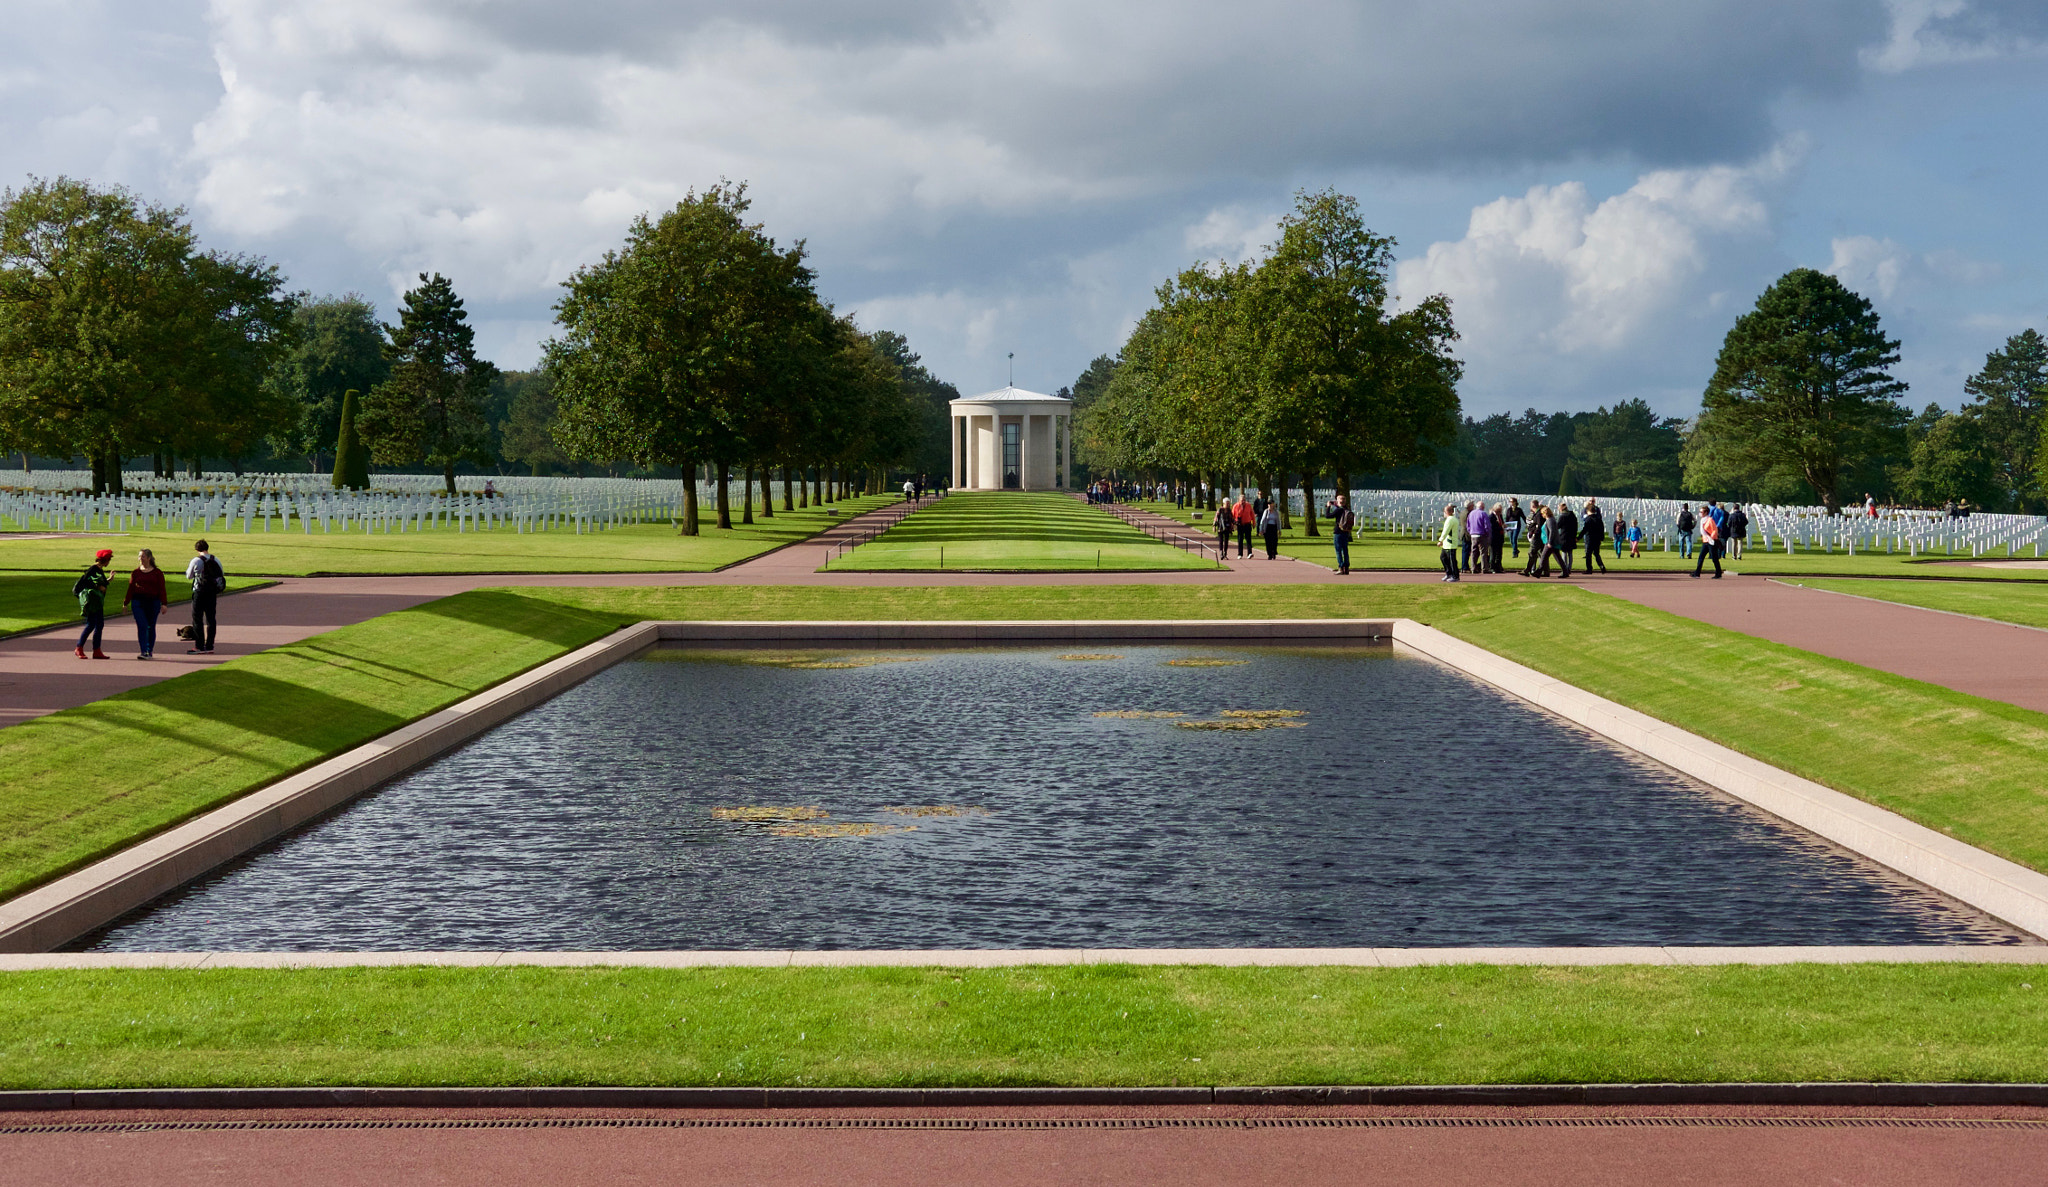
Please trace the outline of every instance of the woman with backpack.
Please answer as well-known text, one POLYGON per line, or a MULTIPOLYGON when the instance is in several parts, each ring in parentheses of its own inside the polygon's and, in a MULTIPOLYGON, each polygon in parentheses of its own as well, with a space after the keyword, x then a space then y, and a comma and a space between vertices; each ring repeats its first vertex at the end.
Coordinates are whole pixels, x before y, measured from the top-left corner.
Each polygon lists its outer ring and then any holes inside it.
POLYGON ((85 648, 88 638, 92 644, 91 659, 109 659, 102 649, 104 622, 104 599, 109 586, 109 579, 105 567, 114 555, 112 551, 103 549, 97 552, 91 565, 74 584, 72 593, 78 600, 85 623, 75 649, 75 656, 80 659, 88 658, 85 648))

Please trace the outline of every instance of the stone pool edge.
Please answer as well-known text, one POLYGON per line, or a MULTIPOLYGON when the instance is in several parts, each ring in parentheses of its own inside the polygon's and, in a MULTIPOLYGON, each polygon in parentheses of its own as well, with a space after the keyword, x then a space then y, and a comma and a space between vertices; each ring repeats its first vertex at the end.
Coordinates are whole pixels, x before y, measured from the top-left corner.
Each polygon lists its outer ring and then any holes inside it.
MULTIPOLYGON (((280 968, 296 957, 335 957, 331 964, 569 964, 564 958, 656 958, 667 967, 684 967, 694 957, 727 957, 698 963, 776 963, 773 953, 210 953, 50 954, 52 950, 298 826, 352 800, 659 642, 914 642, 1210 641, 1239 643, 1384 639, 1525 700, 2038 937, 2048 935, 2048 877, 1887 812, 1407 619, 1206 620, 1059 620, 642 622, 609 636, 0 905, 0 971, 72 967, 128 967, 69 963, 75 957, 163 959, 152 967, 199 967, 205 959, 265 959, 280 968)), ((1275 964, 1368 962, 1285 959, 1286 952, 1489 953, 1488 963, 1722 963, 1624 955, 1710 951, 1781 954, 1737 964, 1826 959, 1828 951, 1891 953, 1852 959, 1905 959, 2014 961, 1975 953, 2035 951, 2048 961, 2048 946, 1933 945, 1902 948, 1708 948, 1209 950, 1209 955, 1269 954, 1275 964), (1537 951, 1559 955, 1555 961, 1525 959, 1537 951)), ((794 953, 788 964, 927 963, 980 954, 934 950, 909 953, 794 953)), ((1253 959, 1196 962, 1192 949, 1119 950, 1125 963, 1260 963, 1253 959)), ((1001 964, 1058 963, 1062 949, 988 954, 1001 964)), ((1418 958, 1401 964, 1470 962, 1418 958)))

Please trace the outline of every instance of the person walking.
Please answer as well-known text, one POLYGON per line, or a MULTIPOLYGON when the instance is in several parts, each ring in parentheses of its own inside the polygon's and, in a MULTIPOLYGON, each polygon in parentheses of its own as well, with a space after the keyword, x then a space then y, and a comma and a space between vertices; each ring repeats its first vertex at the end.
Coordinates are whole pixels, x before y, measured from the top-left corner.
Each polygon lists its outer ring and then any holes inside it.
POLYGON ((1714 578, 1719 579, 1723 574, 1720 556, 1720 537, 1721 525, 1704 508, 1699 520, 1701 541, 1692 577, 1696 579, 1700 576, 1705 563, 1711 559, 1715 569, 1714 578))
POLYGON ((74 584, 72 593, 79 603, 84 622, 75 650, 76 658, 88 659, 85 647, 89 640, 92 645, 91 659, 110 659, 102 650, 105 597, 110 585, 106 567, 115 554, 110 550, 103 549, 96 552, 92 563, 74 584))
POLYGON ((1741 504, 1733 504, 1728 515, 1727 524, 1726 541, 1728 549, 1727 555, 1734 560, 1741 560, 1744 552, 1748 530, 1748 517, 1741 504))
POLYGON ((1623 546, 1629 530, 1629 520, 1618 516, 1612 525, 1611 536, 1617 560, 1623 559, 1623 546))
POLYGON ((1331 525, 1333 542, 1339 575, 1348 575, 1351 567, 1350 548, 1355 528, 1355 516, 1348 506, 1348 496, 1340 494, 1333 501, 1333 507, 1329 517, 1331 525))
POLYGON ((187 654, 211 654, 214 650, 217 627, 217 598, 226 586, 224 572, 216 558, 210 554, 208 540, 200 539, 194 543, 195 555, 189 563, 185 575, 192 587, 191 616, 191 647, 187 649, 187 654))
POLYGON ((1237 534, 1238 558, 1248 558, 1251 554, 1251 544, 1256 514, 1250 502, 1248 495, 1241 491, 1234 509, 1234 518, 1237 534))
POLYGON ((1681 560, 1691 558, 1693 550, 1693 533, 1697 524, 1689 505, 1681 505, 1676 522, 1676 528, 1679 539, 1681 560))
POLYGON ((1473 542, 1470 530, 1470 517, 1476 504, 1469 499, 1464 505, 1460 514, 1459 551, 1460 573, 1472 571, 1471 556, 1473 542))
POLYGON ((1585 513, 1580 522, 1580 533, 1585 549, 1584 571, 1588 576, 1596 565, 1603 574, 1607 572, 1602 551, 1606 529, 1603 514, 1594 499, 1588 499, 1584 509, 1585 513))
POLYGON ((1491 519, 1483 502, 1475 500, 1469 503, 1465 521, 1465 534, 1469 540, 1468 550, 1470 562, 1467 571, 1483 574, 1488 572, 1488 559, 1490 555, 1489 535, 1491 528, 1491 519))
POLYGON ((124 592, 123 606, 131 611, 137 628, 139 659, 152 660, 158 619, 167 608, 168 595, 164 574, 155 564, 152 551, 143 548, 138 554, 138 567, 130 572, 128 585, 124 592))
MULTIPOLYGON (((1523 576, 1536 576, 1539 564, 1543 559, 1545 510, 1540 501, 1533 501, 1527 513, 1526 523, 1527 537, 1531 545, 1531 553, 1524 564, 1523 576)), ((1547 575, 1547 567, 1543 575, 1547 575)))
POLYGON ((1459 541, 1463 523, 1458 508, 1454 505, 1446 505, 1439 533, 1440 560, 1445 573, 1444 582, 1459 582, 1459 541))
POLYGON ((1549 508, 1532 500, 1528 527, 1531 552, 1524 574, 1540 579, 1550 577, 1550 563, 1555 551, 1552 545, 1554 529, 1554 520, 1549 508))
POLYGON ((1577 518, 1567 503, 1560 503, 1555 516, 1555 529, 1552 534, 1554 551, 1558 554, 1561 566, 1560 578, 1570 578, 1572 574, 1572 555, 1578 544, 1579 527, 1577 518))
POLYGON ((1630 523, 1628 530, 1628 538, 1630 546, 1630 558, 1637 559, 1641 558, 1645 534, 1639 519, 1630 523))
POLYGON ((1510 497, 1502 516, 1503 523, 1507 530, 1508 538, 1512 549, 1511 556, 1519 559, 1519 547, 1527 517, 1516 497, 1510 497))
POLYGON ((1212 521, 1212 528, 1216 532, 1219 560, 1228 558, 1231 540, 1234 530, 1234 517, 1232 504, 1226 499, 1220 503, 1212 521))
POLYGON ((1280 536, 1280 517, 1276 505, 1269 501, 1260 515, 1259 526, 1268 560, 1276 560, 1280 536))
POLYGON ((1490 573, 1499 574, 1503 572, 1503 549, 1505 528, 1502 517, 1502 504, 1496 503, 1489 513, 1489 555, 1490 573))

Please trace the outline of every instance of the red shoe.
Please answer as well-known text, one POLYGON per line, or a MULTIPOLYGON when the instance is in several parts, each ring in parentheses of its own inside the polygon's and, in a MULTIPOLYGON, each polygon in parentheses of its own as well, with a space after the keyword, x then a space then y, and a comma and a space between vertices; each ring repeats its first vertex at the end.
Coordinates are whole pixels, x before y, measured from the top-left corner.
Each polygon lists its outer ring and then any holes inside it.
POLYGON ((76 657, 81 660, 89 658, 81 645, 74 649, 76 657))
POLYGON ((92 654, 92 658, 96 660, 104 660, 112 658, 106 654, 101 650, 96 647, 92 654))

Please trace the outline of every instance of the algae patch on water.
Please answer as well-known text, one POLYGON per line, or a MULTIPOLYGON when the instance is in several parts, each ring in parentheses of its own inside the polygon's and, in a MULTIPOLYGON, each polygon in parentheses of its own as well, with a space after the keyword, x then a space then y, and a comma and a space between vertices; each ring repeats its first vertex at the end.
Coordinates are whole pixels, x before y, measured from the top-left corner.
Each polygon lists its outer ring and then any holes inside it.
POLYGON ((989 809, 977 806, 940 804, 942 805, 907 805, 885 806, 879 809, 883 812, 914 817, 961 817, 990 815, 989 809))
POLYGON ((748 805, 711 808, 712 817, 723 820, 751 823, 812 820, 828 818, 830 814, 821 808, 814 806, 770 806, 748 805))
POLYGON ((1258 720, 1296 718, 1307 716, 1306 711, 1291 709, 1227 709, 1219 711, 1220 717, 1258 720))
POLYGON ((1092 715, 1097 718, 1135 719, 1177 718, 1187 716, 1183 711, 1143 710, 1128 709, 1097 711, 1092 715))
POLYGON ((1106 661, 1123 659, 1122 655, 1105 653, 1070 653, 1057 656, 1054 658, 1065 661, 1106 661))
POLYGON ((917 825, 894 825, 865 822, 848 822, 835 824, 801 823, 774 826, 767 829, 770 834, 781 837, 807 839, 827 839, 845 837, 863 837, 917 831, 917 825))
POLYGON ((1242 665, 1251 662, 1243 659, 1230 659, 1207 657, 1192 657, 1188 658, 1171 659, 1164 661, 1166 666, 1203 668, 1242 665))
POLYGON ((922 657, 904 656, 843 656, 830 658, 775 656, 748 657, 744 662, 762 666, 772 666, 795 670, 833 670, 863 668, 888 664, 924 662, 922 657))

